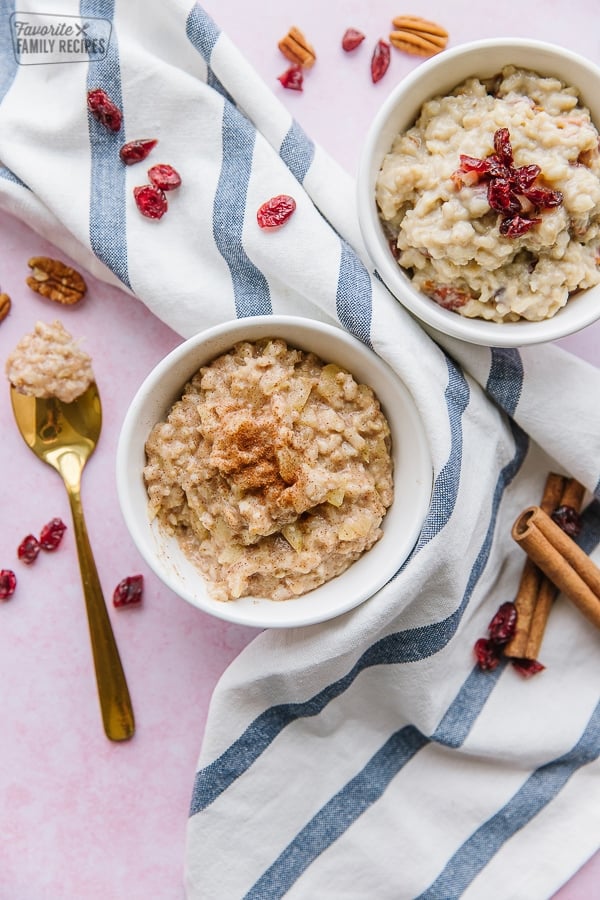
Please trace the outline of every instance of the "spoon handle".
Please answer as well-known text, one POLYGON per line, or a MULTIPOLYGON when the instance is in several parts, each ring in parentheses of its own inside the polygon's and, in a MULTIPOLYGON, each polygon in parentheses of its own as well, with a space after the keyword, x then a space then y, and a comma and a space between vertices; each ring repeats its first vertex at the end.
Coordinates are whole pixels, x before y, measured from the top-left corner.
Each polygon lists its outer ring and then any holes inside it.
POLYGON ((133 710, 124 672, 105 603, 85 524, 79 489, 65 481, 70 503, 88 620, 100 704, 104 728, 108 739, 115 741, 127 740, 133 735, 135 727, 133 710))

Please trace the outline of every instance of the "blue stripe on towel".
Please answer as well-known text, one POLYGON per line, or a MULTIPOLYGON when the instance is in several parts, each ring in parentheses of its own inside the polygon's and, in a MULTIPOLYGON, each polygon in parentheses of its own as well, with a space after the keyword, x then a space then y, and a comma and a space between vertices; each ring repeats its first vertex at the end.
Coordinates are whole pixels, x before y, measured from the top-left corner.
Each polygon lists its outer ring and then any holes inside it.
POLYGON ((186 35, 195 48, 202 56, 207 64, 209 64, 211 55, 215 45, 221 33, 219 28, 207 13, 197 4, 191 9, 186 22, 186 35))
POLYGON ((217 759, 196 774, 190 810, 190 815, 196 814, 208 806, 240 776, 246 771, 286 726, 297 719, 316 716, 333 700, 345 692, 363 670, 375 665, 398 664, 417 661, 439 652, 453 636, 488 560, 499 506, 504 490, 518 471, 526 453, 527 443, 518 433, 515 454, 499 475, 494 494, 489 525, 474 564, 460 605, 450 616, 440 622, 388 635, 369 647, 346 675, 304 702, 280 704, 269 708, 259 715, 236 741, 217 759))
POLYGON ((454 509, 460 483, 463 441, 462 424, 462 417, 469 403, 470 391, 468 384, 461 370, 450 358, 446 357, 448 372, 448 380, 445 392, 445 398, 448 410, 451 444, 449 456, 443 467, 435 478, 429 511, 416 546, 409 559, 439 533, 449 519, 454 509))
POLYGON ((600 703, 595 709, 580 739, 570 751, 535 770, 511 799, 493 816, 474 832, 452 857, 438 877, 417 900, 452 900, 460 897, 467 888, 503 845, 518 831, 524 827, 549 803, 555 798, 573 774, 583 766, 597 759, 600 754, 600 703))
POLYGON ((221 34, 220 30, 213 20, 200 6, 196 5, 191 9, 186 22, 186 34, 190 42, 203 58, 207 66, 206 83, 234 105, 234 100, 216 76, 210 65, 211 56, 215 46, 221 34))
POLYGON ((256 133, 254 127, 233 107, 225 101, 223 109, 222 131, 223 159, 213 207, 213 232, 215 243, 229 268, 233 287, 237 316, 265 315, 272 313, 269 286, 264 275, 247 256, 242 241, 248 182, 251 174, 253 151, 256 133))
POLYGON ((315 149, 314 143, 310 140, 298 123, 294 120, 283 141, 280 148, 280 157, 301 185, 314 159, 315 149))
POLYGON ((356 254, 344 240, 341 239, 341 255, 336 298, 336 306, 338 318, 343 326, 371 348, 370 334, 372 311, 372 285, 370 277, 366 269, 356 254))
MULTIPOLYGON (((96 120, 94 116, 88 114, 91 153, 90 192, 90 217, 89 230, 91 247, 96 256, 109 267, 125 285, 131 288, 128 271, 126 221, 126 188, 125 167, 119 157, 119 150, 124 141, 124 118, 119 132, 113 132, 96 120)), ((102 88, 119 108, 123 109, 120 68, 116 33, 113 26, 106 58, 90 61, 87 79, 87 89, 102 88)), ((114 0, 80 0, 80 17, 101 17, 112 21, 114 13, 114 0)))
POLYGON ((0 165, 0 177, 15 184, 28 190, 30 190, 26 184, 20 179, 9 169, 4 166, 0 165))
POLYGON ((576 540, 579 546, 588 554, 592 552, 600 542, 600 500, 594 500, 582 511, 582 530, 576 540))
POLYGON ((510 415, 514 415, 521 394, 523 383, 523 363, 518 350, 505 348, 492 348, 492 360, 487 382, 486 390, 493 400, 510 415))
POLYGON ((224 96, 222 123, 222 164, 213 207, 213 234, 216 245, 228 266, 231 277, 237 317, 272 314, 272 308, 268 283, 264 275, 247 256, 242 241, 248 183, 251 176, 253 153, 256 136, 255 128, 240 112, 214 74, 210 66, 211 55, 220 35, 220 30, 200 6, 196 5, 191 11, 186 22, 186 34, 195 49, 201 54, 207 65, 207 83, 224 96))

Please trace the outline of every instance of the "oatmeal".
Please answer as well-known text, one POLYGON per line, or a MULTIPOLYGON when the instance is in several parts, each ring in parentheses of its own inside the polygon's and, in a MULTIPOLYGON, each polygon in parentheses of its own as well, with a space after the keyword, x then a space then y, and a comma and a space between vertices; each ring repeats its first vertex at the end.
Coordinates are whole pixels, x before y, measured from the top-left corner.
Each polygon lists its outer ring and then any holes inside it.
POLYGON ((464 316, 497 321, 540 320, 554 316, 573 293, 600 283, 600 172, 599 136, 587 109, 580 104, 577 91, 554 78, 507 66, 498 77, 487 83, 472 77, 449 94, 424 103, 414 127, 397 136, 377 178, 376 197, 381 217, 400 265, 419 289, 441 305, 464 316))
POLYGON ((249 595, 283 600, 306 593, 344 571, 382 536, 381 523, 393 496, 390 429, 372 389, 356 382, 349 372, 274 338, 240 343, 194 375, 164 421, 154 427, 146 443, 147 463, 144 470, 151 517, 157 517, 162 527, 176 535, 184 552, 206 577, 212 597, 225 601, 249 595))
POLYGON ((23 393, 42 398, 55 397, 63 402, 69 403, 85 392, 94 380, 91 359, 78 345, 59 320, 49 324, 37 322, 33 332, 24 336, 6 361, 6 375, 13 386, 23 393))

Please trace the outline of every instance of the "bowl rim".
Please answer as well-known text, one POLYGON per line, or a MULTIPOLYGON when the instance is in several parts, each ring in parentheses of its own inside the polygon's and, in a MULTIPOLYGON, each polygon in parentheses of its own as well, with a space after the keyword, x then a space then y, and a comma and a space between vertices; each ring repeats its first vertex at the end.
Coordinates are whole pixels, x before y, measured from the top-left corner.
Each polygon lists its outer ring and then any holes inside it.
MULTIPOLYGON (((395 575, 409 556, 417 541, 429 508, 433 484, 433 462, 424 424, 413 398, 400 376, 376 353, 342 327, 301 316, 277 315, 260 315, 232 320, 210 327, 181 342, 151 369, 137 390, 126 412, 119 435, 116 457, 116 484, 121 513, 134 544, 149 568, 178 596, 207 613, 230 622, 258 628, 286 628, 317 624, 339 616, 363 603, 395 575), (421 483, 416 493, 416 504, 411 527, 399 535, 399 551, 384 557, 379 549, 377 568, 369 567, 369 588, 365 590, 364 579, 354 578, 363 589, 346 591, 332 607, 320 608, 302 600, 331 585, 326 596, 335 592, 335 578, 298 598, 279 602, 263 598, 250 602, 248 598, 227 602, 192 594, 173 574, 173 566, 163 564, 155 537, 151 537, 152 526, 140 513, 140 499, 136 503, 133 496, 136 491, 140 497, 141 467, 130 459, 144 442, 151 427, 180 395, 187 376, 176 377, 177 387, 160 405, 162 411, 146 422, 140 431, 141 421, 150 407, 158 385, 187 358, 188 378, 201 366, 241 340, 258 340, 262 336, 280 336, 290 344, 309 350, 310 337, 315 335, 315 328, 324 340, 336 339, 351 351, 363 355, 359 368, 368 365, 390 384, 389 392, 401 400, 407 415, 415 458, 414 466, 421 483), (303 333, 295 342, 288 332, 299 329, 303 333), (136 482, 132 484, 132 472, 138 472, 136 482)), ((377 548, 389 548, 389 542, 384 542, 387 521, 393 507, 393 503, 383 522, 384 536, 372 548, 336 578, 343 579, 377 548)), ((174 555, 182 556, 172 537, 174 555)), ((198 570, 195 581, 206 582, 198 570)), ((394 485, 394 501, 398 498, 396 481, 394 485)), ((364 562, 360 574, 368 568, 364 562)))
MULTIPOLYGON (((376 271, 392 295, 411 313, 423 323, 443 334, 482 346, 514 348, 553 341, 578 332, 600 318, 600 285, 588 289, 580 295, 575 295, 553 317, 539 321, 493 322, 475 318, 468 318, 444 309, 416 290, 395 261, 384 239, 376 207, 374 187, 374 160, 386 154, 379 146, 381 134, 390 116, 398 109, 401 102, 430 73, 450 68, 455 60, 478 55, 487 50, 506 51, 532 51, 577 67, 595 80, 600 88, 600 67, 585 57, 559 45, 535 39, 500 37, 471 41, 446 50, 420 64, 399 82, 384 101, 371 122, 359 159, 356 193, 360 231, 369 257, 376 271)), ((575 85, 581 94, 585 93, 579 85, 575 85)), ((458 76, 457 84, 467 76, 458 76)), ((435 89, 426 96, 435 96, 435 89)), ((507 59, 506 65, 516 64, 507 59)), ((477 75, 477 65, 472 74, 477 75)))

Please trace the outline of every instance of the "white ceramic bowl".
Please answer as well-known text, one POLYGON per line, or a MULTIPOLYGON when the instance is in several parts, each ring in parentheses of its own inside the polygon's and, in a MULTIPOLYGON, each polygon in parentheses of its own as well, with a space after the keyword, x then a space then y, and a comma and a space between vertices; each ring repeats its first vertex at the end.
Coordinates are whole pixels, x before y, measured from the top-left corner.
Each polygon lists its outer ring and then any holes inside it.
POLYGON ((361 158, 358 177, 358 206, 361 231, 372 262, 389 290, 411 313, 440 332, 473 343, 497 347, 514 347, 555 340, 576 332, 600 318, 600 285, 577 294, 553 318, 538 322, 497 323, 468 318, 442 308, 415 288, 392 256, 378 216, 375 199, 375 183, 383 158, 390 149, 396 134, 412 126, 423 103, 434 96, 445 94, 470 76, 492 77, 508 64, 526 68, 543 75, 552 75, 579 90, 583 104, 589 108, 594 122, 600 128, 600 68, 581 57, 557 46, 530 40, 508 38, 488 40, 467 44, 448 50, 421 64, 393 90, 374 119, 366 139, 361 158))
POLYGON ((353 608, 365 600, 392 577, 408 556, 418 537, 430 502, 432 482, 432 464, 422 422, 409 392, 389 367, 363 344, 342 329, 304 318, 277 316, 259 316, 233 321, 210 329, 184 342, 159 363, 144 381, 132 402, 123 423, 117 451, 117 487, 124 520, 143 558, 168 587, 195 606, 222 619, 260 628, 300 626, 325 621, 353 608), (383 520, 383 537, 343 574, 299 598, 278 602, 263 598, 243 598, 228 602, 215 601, 209 595, 203 578, 182 553, 175 539, 168 537, 154 522, 150 524, 147 512, 147 497, 142 474, 145 461, 144 444, 154 424, 164 419, 186 382, 197 370, 241 340, 256 340, 267 336, 283 338, 290 345, 315 353, 327 362, 337 363, 375 391, 390 424, 392 434, 395 500, 383 520))

